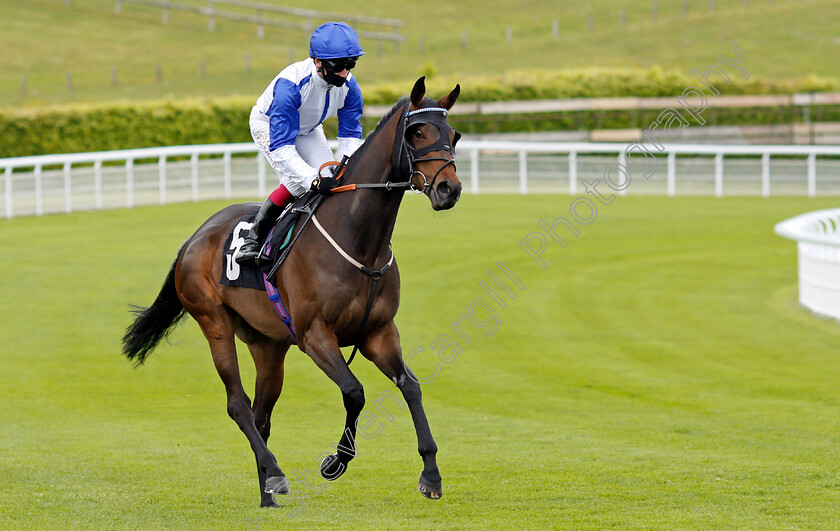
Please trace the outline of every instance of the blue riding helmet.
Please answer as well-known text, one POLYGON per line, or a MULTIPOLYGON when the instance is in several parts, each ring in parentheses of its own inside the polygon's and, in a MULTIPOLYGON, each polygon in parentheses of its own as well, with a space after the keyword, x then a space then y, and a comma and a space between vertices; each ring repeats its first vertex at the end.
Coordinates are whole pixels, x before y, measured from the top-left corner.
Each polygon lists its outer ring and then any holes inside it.
POLYGON ((311 38, 309 51, 310 57, 321 59, 335 59, 357 57, 365 54, 361 47, 358 35, 350 26, 343 22, 328 22, 315 29, 311 38))

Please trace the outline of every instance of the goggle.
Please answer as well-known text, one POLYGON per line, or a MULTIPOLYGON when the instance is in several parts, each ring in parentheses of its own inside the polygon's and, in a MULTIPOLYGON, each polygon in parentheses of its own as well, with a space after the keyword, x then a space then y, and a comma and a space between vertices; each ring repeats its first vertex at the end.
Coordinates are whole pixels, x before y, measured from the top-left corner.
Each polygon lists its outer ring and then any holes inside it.
POLYGON ((321 59, 321 61, 327 69, 332 72, 340 72, 344 70, 352 70, 356 65, 358 57, 349 57, 351 58, 327 59, 321 59))

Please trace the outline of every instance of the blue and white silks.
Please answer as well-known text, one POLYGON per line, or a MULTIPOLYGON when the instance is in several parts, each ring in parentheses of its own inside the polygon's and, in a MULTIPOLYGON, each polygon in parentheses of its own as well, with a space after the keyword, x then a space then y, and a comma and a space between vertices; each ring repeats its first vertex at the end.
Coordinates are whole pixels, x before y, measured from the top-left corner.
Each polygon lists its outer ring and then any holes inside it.
POLYGON ((258 99, 251 112, 250 125, 252 136, 287 189, 295 196, 300 196, 306 191, 317 176, 317 170, 325 162, 351 155, 362 143, 361 119, 363 107, 362 93, 355 78, 350 73, 343 87, 330 86, 318 75, 313 58, 291 64, 277 75, 258 99), (332 116, 338 116, 338 135, 339 145, 335 158, 330 150, 321 123, 332 116))

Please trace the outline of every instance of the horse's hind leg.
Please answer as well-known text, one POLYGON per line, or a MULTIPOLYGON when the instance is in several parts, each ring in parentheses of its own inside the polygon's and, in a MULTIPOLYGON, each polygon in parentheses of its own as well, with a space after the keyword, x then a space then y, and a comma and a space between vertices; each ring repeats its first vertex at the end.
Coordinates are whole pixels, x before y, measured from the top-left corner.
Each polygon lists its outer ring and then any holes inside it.
MULTIPOLYGON (((284 374, 284 361, 289 345, 275 342, 267 338, 261 338, 250 342, 248 346, 254 360, 256 368, 256 374, 255 395, 252 409, 255 425, 261 437, 266 444, 270 435, 270 420, 273 408, 281 393, 284 374)), ((261 507, 278 507, 270 493, 265 492, 266 475, 257 458, 257 467, 260 481, 261 507)))
POLYGON ((268 449, 255 424, 254 414, 249 399, 242 386, 239 370, 234 337, 233 315, 226 307, 219 305, 211 310, 193 314, 209 343, 214 363, 226 389, 228 413, 246 436, 256 457, 259 471, 266 478, 261 481, 261 490, 270 493, 285 493, 289 491, 286 477, 278 465, 274 456, 268 449))
POLYGON ((418 450, 425 465, 419 480, 418 489, 426 498, 439 499, 442 495, 442 481, 436 460, 437 446, 432 435, 423 406, 420 384, 405 366, 402 357, 398 331, 392 322, 369 336, 361 350, 364 356, 374 362, 381 371, 398 386, 409 408, 418 438, 418 450))
POLYGON ((356 456, 356 422, 365 402, 363 386, 349 369, 343 357, 335 337, 326 327, 323 323, 314 323, 303 337, 303 346, 305 351, 315 362, 339 387, 341 391, 346 412, 345 428, 337 447, 336 454, 326 457, 320 464, 321 475, 329 481, 335 480, 345 472, 348 463, 356 456))

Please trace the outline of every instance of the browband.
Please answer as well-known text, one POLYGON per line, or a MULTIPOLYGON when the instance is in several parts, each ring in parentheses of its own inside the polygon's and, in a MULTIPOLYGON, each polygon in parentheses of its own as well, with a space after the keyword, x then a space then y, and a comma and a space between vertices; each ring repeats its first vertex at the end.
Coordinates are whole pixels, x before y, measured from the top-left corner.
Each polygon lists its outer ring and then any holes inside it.
POLYGON ((413 115, 424 112, 432 111, 443 112, 444 117, 448 116, 448 110, 444 108, 438 107, 429 107, 427 108, 422 108, 412 111, 408 112, 406 116, 407 118, 413 115))

